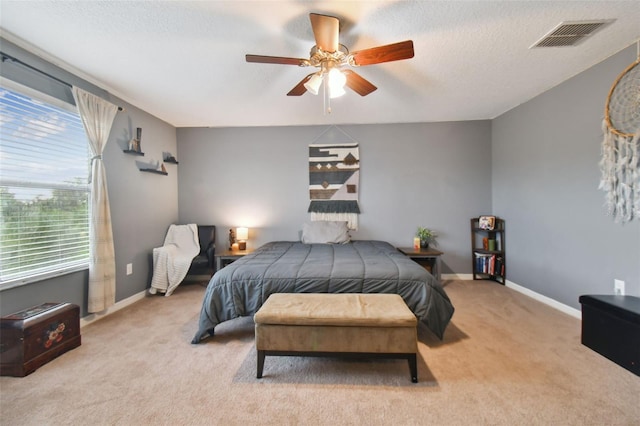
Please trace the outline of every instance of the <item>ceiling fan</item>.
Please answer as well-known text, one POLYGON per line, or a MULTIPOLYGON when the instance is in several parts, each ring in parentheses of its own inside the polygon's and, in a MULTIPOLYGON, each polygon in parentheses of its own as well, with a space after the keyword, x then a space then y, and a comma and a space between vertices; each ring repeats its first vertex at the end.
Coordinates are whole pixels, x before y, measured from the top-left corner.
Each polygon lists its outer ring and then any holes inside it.
POLYGON ((343 95, 345 85, 362 96, 366 96, 378 88, 348 67, 355 67, 408 59, 414 56, 413 42, 409 40, 397 43, 362 50, 350 53, 346 47, 339 43, 339 19, 332 16, 310 13, 310 20, 316 43, 311 49, 309 59, 246 54, 246 62, 291 65, 297 65, 301 67, 313 66, 320 69, 304 77, 287 95, 292 96, 300 96, 308 91, 316 95, 324 79, 325 81, 325 93, 331 98, 343 95))

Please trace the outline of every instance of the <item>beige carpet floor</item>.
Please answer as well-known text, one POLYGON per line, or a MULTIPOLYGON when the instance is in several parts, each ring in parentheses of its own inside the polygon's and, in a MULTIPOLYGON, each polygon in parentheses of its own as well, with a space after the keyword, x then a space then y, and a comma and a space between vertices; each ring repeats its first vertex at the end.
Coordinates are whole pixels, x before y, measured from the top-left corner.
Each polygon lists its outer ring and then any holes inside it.
POLYGON ((580 344, 580 321, 500 285, 481 281, 448 281, 445 288, 457 310, 442 342, 422 326, 419 330, 418 384, 411 384, 406 360, 344 360, 333 358, 266 357, 264 379, 255 379, 256 353, 253 344, 253 322, 247 317, 221 324, 215 337, 196 346, 189 343, 195 332, 204 288, 201 284, 182 285, 171 297, 152 296, 82 329, 83 344, 23 378, 0 377, 0 425, 10 425, 410 425, 640 425, 640 378, 580 344))

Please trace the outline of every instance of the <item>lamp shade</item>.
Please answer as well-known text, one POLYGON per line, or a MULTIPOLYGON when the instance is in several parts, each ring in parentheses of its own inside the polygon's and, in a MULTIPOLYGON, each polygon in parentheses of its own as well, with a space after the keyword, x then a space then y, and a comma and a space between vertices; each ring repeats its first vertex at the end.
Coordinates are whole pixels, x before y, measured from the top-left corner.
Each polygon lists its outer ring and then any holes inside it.
POLYGON ((328 81, 330 98, 335 98, 343 95, 346 93, 344 89, 346 82, 346 77, 341 71, 336 68, 332 68, 329 72, 328 77, 328 81))
POLYGON ((329 95, 331 99, 336 98, 341 96, 345 94, 346 92, 343 87, 338 86, 336 87, 330 87, 329 91, 329 95))
POLYGON ((322 75, 319 73, 315 73, 304 85, 304 86, 308 91, 314 95, 317 95, 321 84, 322 82, 322 75))
POLYGON ((248 238, 248 228, 244 227, 238 227, 236 230, 236 239, 239 241, 246 241, 248 238))

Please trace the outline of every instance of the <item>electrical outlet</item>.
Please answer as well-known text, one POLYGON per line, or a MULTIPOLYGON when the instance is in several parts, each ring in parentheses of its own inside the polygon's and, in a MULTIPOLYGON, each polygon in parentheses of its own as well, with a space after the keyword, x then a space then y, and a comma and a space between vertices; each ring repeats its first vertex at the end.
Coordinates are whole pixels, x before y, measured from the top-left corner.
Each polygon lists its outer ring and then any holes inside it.
POLYGON ((614 294, 617 295, 625 295, 625 282, 622 280, 614 279, 614 294))
POLYGON ((132 275, 133 272, 132 263, 128 263, 126 266, 126 275, 132 275))

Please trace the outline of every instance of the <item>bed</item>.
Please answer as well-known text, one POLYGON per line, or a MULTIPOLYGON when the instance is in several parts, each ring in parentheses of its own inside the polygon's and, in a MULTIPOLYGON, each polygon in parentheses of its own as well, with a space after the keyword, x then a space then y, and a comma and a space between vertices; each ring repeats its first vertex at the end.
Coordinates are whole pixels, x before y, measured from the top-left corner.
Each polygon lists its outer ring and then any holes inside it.
POLYGON ((345 244, 324 244, 284 241, 267 243, 256 250, 218 271, 211 279, 206 290, 200 314, 198 330, 191 343, 196 344, 213 335, 215 327, 222 322, 236 318, 255 314, 272 293, 395 293, 400 295, 419 320, 441 339, 454 311, 451 301, 438 281, 422 267, 401 253, 392 245, 383 241, 350 241, 345 244))

